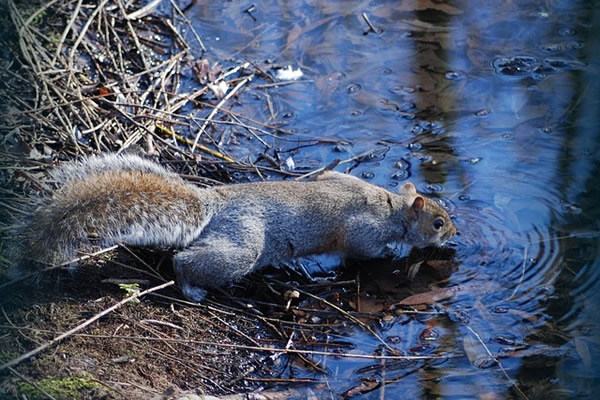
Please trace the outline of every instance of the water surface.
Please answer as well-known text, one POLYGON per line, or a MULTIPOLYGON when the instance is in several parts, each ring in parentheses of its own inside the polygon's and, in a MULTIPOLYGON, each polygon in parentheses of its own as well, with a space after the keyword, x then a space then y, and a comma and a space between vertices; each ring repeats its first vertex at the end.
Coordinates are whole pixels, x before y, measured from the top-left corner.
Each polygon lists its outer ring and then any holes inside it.
MULTIPOLYGON (((447 280, 429 282, 430 287, 456 287, 455 294, 431 305, 421 315, 389 311, 373 328, 382 341, 403 355, 442 356, 425 362, 313 356, 327 371, 321 374, 294 362, 276 366, 285 378, 313 377, 318 383, 300 386, 330 398, 351 397, 402 399, 407 398, 594 398, 599 388, 599 229, 598 225, 600 176, 599 147, 599 14, 594 1, 458 1, 450 3, 431 1, 268 1, 255 3, 198 1, 187 13, 208 49, 206 56, 212 63, 224 59, 233 66, 249 60, 275 77, 275 67, 291 66, 304 72, 300 82, 281 87, 260 87, 270 82, 258 77, 240 97, 233 110, 261 121, 280 123, 292 134, 262 137, 281 160, 291 158, 294 173, 325 166, 336 158, 346 160, 365 155, 336 168, 392 190, 410 179, 418 189, 439 199, 453 216, 460 233, 450 246, 456 252, 449 260, 454 266, 447 280)), ((341 341, 352 346, 343 352, 373 355, 392 354, 375 335, 349 322, 314 340, 341 341)), ((254 161, 266 148, 248 134, 232 128, 223 146, 235 157, 254 161)), ((365 262, 360 269, 379 271, 385 283, 395 279, 391 268, 375 267, 365 262)))

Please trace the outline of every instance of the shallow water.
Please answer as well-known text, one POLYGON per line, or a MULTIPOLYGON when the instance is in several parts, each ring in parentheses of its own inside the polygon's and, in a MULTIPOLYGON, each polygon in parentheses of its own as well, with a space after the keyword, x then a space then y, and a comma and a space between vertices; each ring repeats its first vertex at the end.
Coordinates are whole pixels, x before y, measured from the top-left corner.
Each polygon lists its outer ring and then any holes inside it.
MULTIPOLYGON (((594 398, 600 386, 599 352, 600 230, 599 91, 600 14, 592 1, 456 1, 451 5, 436 0, 426 1, 262 2, 246 13, 252 3, 199 1, 187 13, 206 44, 209 62, 226 59, 233 65, 248 59, 274 75, 273 66, 291 66, 303 70, 302 82, 275 88, 260 88, 266 82, 258 78, 240 98, 233 110, 261 121, 281 122, 293 134, 262 138, 279 151, 282 160, 292 157, 296 173, 328 165, 335 157, 344 160, 367 155, 335 168, 391 189, 410 179, 419 190, 440 199, 454 217, 460 234, 453 242, 455 268, 444 286, 457 288, 455 295, 439 302, 437 314, 397 315, 374 326, 385 343, 407 355, 445 355, 438 361, 383 363, 379 360, 313 357, 324 364, 329 374, 319 374, 292 364, 281 367, 284 377, 312 377, 321 383, 302 386, 333 398, 355 396, 350 390, 364 384, 366 398, 526 398, 563 398, 594 398), (362 13, 366 14, 376 31, 370 31, 362 13)), ((322 340, 342 340, 354 346, 350 353, 385 354, 382 344, 371 334, 351 324, 322 340)), ((227 148, 236 158, 254 157, 265 150, 259 142, 239 133, 227 148)))

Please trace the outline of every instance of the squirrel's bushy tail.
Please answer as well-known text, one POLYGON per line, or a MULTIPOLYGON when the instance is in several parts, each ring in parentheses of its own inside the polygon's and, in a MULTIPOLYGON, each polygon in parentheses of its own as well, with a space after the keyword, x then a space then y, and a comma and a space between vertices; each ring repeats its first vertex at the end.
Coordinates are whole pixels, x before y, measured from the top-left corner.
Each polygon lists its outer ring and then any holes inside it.
POLYGON ((99 245, 104 246, 119 243, 142 246, 169 247, 179 247, 186 246, 199 235, 207 220, 205 203, 209 200, 210 190, 196 188, 186 183, 177 176, 148 161, 136 156, 97 157, 71 164, 55 173, 62 182, 51 198, 42 199, 23 225, 19 246, 21 255, 19 262, 22 269, 30 270, 41 264, 61 264, 69 261, 77 256, 76 249, 89 247, 90 237, 99 239, 99 245))

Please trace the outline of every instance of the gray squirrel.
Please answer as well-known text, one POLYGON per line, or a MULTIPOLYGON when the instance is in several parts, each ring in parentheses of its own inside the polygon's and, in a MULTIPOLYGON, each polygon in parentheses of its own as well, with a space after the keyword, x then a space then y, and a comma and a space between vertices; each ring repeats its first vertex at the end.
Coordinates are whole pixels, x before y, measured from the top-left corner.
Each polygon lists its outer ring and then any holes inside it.
POLYGON ((285 181, 249 183, 200 188, 186 182, 176 174, 151 161, 136 155, 107 154, 69 163, 53 171, 52 176, 59 186, 52 196, 42 198, 26 222, 21 243, 27 268, 39 268, 39 263, 59 264, 74 259, 77 249, 88 244, 90 235, 98 236, 105 245, 120 243, 136 246, 169 247, 176 249, 173 262, 177 280, 185 296, 199 302, 206 296, 206 289, 229 285, 249 273, 268 265, 279 265, 296 257, 314 254, 336 252, 350 258, 381 258, 389 256, 389 249, 400 243, 421 247, 432 245, 440 246, 457 232, 446 211, 434 201, 418 194, 411 182, 403 185, 397 194, 349 175, 330 171, 322 173, 312 181, 285 181))

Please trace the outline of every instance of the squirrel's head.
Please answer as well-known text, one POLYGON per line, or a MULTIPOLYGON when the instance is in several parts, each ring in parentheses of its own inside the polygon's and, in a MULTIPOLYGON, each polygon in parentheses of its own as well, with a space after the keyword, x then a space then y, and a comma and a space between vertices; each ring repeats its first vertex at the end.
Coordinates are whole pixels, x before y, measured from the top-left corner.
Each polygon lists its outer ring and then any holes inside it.
POLYGON ((400 188, 400 194, 408 197, 407 207, 408 233, 407 242, 418 247, 425 247, 431 245, 440 246, 457 233, 456 229, 450 217, 444 208, 436 202, 417 193, 415 186, 411 183, 407 183, 400 188))

